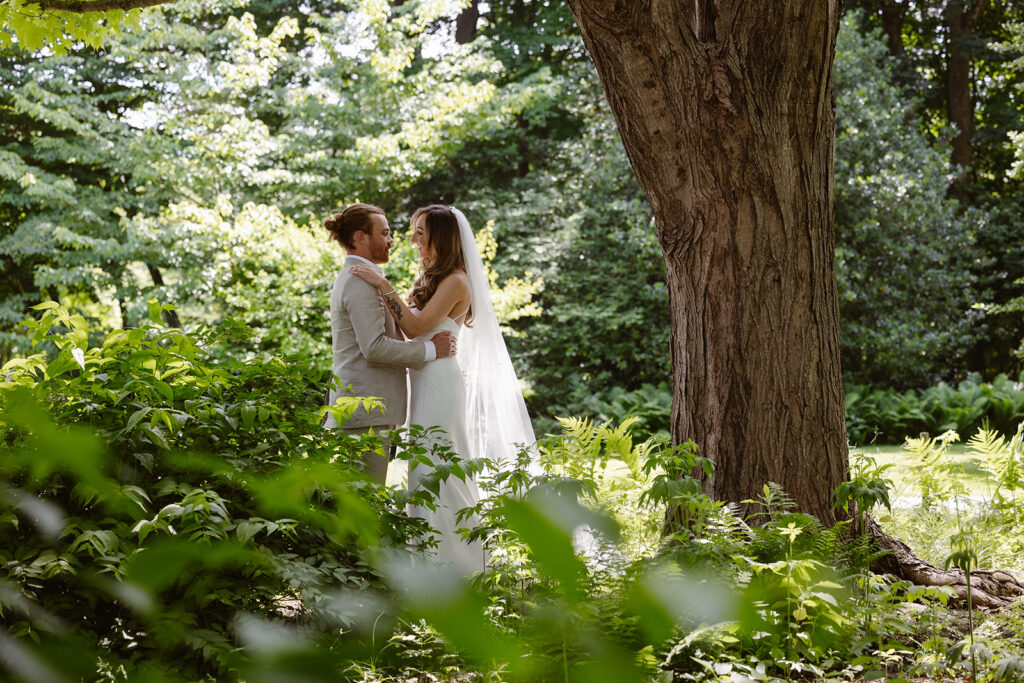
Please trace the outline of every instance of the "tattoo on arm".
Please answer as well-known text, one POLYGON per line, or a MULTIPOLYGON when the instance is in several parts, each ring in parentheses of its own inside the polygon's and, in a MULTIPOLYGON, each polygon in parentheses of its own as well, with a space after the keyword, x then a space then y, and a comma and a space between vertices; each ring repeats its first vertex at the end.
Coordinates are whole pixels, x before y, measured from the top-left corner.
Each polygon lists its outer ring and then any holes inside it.
POLYGON ((400 304, 397 301, 393 300, 389 297, 385 297, 385 300, 392 312, 396 320, 400 320, 403 316, 400 304))

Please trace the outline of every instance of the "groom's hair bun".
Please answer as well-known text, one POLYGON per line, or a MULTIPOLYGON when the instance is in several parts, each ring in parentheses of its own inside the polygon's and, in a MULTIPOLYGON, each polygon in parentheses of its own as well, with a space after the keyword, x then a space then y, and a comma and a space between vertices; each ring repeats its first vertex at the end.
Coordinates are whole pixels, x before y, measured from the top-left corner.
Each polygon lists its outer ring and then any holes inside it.
POLYGON ((372 215, 384 215, 384 210, 374 205, 362 203, 357 203, 346 208, 340 213, 333 213, 323 220, 323 224, 329 233, 329 239, 336 241, 345 248, 350 249, 355 248, 354 235, 357 231, 362 231, 368 234, 372 233, 373 222, 372 215))

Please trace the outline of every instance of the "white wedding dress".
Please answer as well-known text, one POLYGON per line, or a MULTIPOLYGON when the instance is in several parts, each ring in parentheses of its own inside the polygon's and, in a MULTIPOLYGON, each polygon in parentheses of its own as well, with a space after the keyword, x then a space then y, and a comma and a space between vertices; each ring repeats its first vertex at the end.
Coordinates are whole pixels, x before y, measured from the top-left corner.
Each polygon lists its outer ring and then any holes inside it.
MULTIPOLYGON (((416 338, 424 341, 440 331, 447 331, 459 338, 456 357, 431 361, 418 371, 410 370, 410 395, 408 424, 441 427, 461 459, 486 458, 500 468, 515 466, 518 454, 525 449, 530 455, 528 466, 532 474, 540 473, 533 430, 516 374, 503 339, 490 295, 490 284, 472 231, 464 214, 452 206, 460 231, 460 241, 470 286, 472 323, 464 328, 462 319, 446 318, 434 329, 416 338)), ((460 509, 476 505, 480 500, 480 491, 474 478, 450 476, 441 486, 437 509, 411 508, 410 513, 427 520, 434 529, 439 544, 433 554, 438 561, 455 567, 466 577, 484 569, 487 559, 482 541, 466 542, 457 529, 478 527, 480 519, 471 515, 461 522, 455 520, 460 509)), ((408 490, 414 491, 427 470, 410 468, 408 490)))
MULTIPOLYGON (((456 455, 463 459, 472 458, 467 427, 466 389, 462 371, 455 356, 428 362, 421 370, 410 370, 409 423, 426 427, 441 427, 445 433, 432 436, 431 443, 443 440, 450 442, 456 455)), ((472 477, 462 479, 452 474, 440 486, 436 510, 418 506, 410 506, 410 514, 427 520, 434 531, 438 546, 430 553, 439 561, 453 566, 467 576, 483 570, 486 563, 486 555, 482 541, 466 542, 458 528, 470 529, 479 524, 479 520, 474 514, 459 522, 456 517, 459 510, 476 505, 480 499, 478 486, 472 477)), ((458 320, 447 317, 434 329, 416 338, 422 341, 428 340, 439 332, 447 331, 457 338, 461 329, 461 315, 458 320)), ((410 469, 408 480, 409 491, 415 491, 419 486, 420 478, 431 470, 414 464, 410 469)), ((437 459, 427 452, 433 463, 437 465, 437 459)))

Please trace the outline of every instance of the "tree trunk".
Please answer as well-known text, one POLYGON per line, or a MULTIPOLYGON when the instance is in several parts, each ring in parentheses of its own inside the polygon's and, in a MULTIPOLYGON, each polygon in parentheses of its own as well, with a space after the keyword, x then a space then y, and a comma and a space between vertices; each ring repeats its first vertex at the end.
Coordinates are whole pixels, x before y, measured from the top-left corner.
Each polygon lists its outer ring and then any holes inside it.
POLYGON ((890 55, 895 57, 904 54, 904 45, 902 33, 904 18, 904 11, 898 3, 891 0, 883 0, 879 9, 882 27, 887 39, 887 44, 890 55))
MULTIPOLYGON (((173 310, 164 311, 162 316, 165 324, 169 327, 176 328, 181 328, 181 323, 176 311, 173 310)), ((161 287, 165 285, 160 269, 155 265, 147 262, 146 266, 156 286, 161 287)))
POLYGON ((776 0, 754 3, 701 0, 567 0, 602 81, 630 161, 652 207, 666 263, 671 314, 674 385, 672 428, 674 442, 695 440, 717 468, 704 487, 713 498, 737 502, 757 496, 766 481, 780 483, 803 511, 833 522, 831 491, 846 478, 847 460, 835 272, 832 197, 834 126, 831 71, 840 12, 839 0, 776 0))
POLYGON ((978 0, 969 8, 958 2, 946 16, 946 22, 949 33, 946 82, 947 106, 948 119, 957 127, 957 134, 953 141, 951 162, 968 170, 973 163, 973 147, 972 143, 974 119, 974 105, 972 89, 971 61, 965 45, 966 38, 973 32, 984 10, 985 0, 978 0))
POLYGON ((467 44, 473 41, 476 35, 479 16, 479 0, 472 0, 470 4, 457 16, 456 21, 455 39, 457 44, 467 44))

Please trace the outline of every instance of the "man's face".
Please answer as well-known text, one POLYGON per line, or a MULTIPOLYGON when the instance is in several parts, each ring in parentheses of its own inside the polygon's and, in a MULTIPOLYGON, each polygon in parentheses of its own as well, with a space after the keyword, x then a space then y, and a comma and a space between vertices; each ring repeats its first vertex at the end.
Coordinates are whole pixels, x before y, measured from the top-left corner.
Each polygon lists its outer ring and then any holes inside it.
POLYGON ((368 248, 370 255, 370 260, 377 264, 384 264, 388 262, 390 249, 393 243, 390 233, 390 228, 387 220, 385 216, 378 214, 372 215, 373 225, 372 233, 369 238, 368 248))

